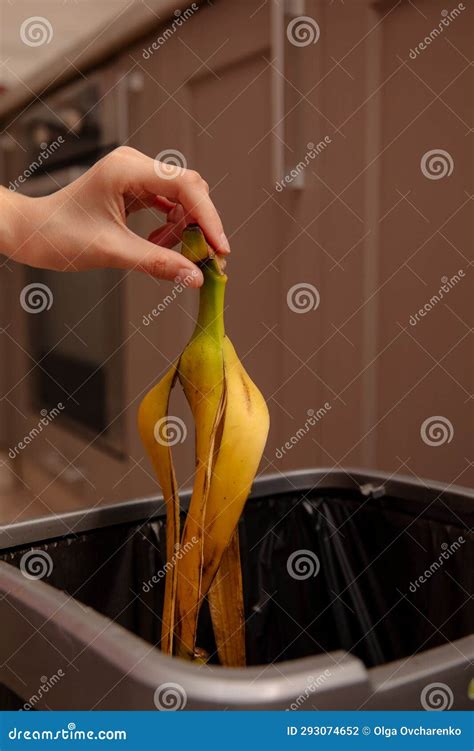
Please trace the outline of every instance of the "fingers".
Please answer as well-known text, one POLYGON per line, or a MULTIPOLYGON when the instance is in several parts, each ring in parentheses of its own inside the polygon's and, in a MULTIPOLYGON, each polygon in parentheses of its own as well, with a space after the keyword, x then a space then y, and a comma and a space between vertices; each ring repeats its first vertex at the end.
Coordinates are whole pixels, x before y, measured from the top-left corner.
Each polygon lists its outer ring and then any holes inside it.
POLYGON ((153 201, 153 205, 161 211, 167 213, 171 211, 176 205, 175 203, 167 199, 166 197, 156 195, 153 201))
POLYGON ((149 235, 148 240, 158 245, 169 248, 173 247, 181 241, 182 234, 188 221, 181 204, 170 204, 172 208, 168 213, 167 218, 167 224, 155 230, 149 235))
MULTIPOLYGON (((173 168, 172 177, 165 179, 161 177, 157 178, 161 184, 161 192, 182 206, 189 222, 195 222, 199 224, 212 248, 218 252, 226 254, 230 252, 229 244, 224 232, 223 225, 215 207, 209 195, 209 187, 197 172, 177 168, 173 168)), ((151 165, 146 165, 147 169, 154 168, 155 160, 150 160, 151 165)))
POLYGON ((184 228, 170 222, 151 233, 148 238, 148 241, 159 246, 168 248, 172 248, 181 241, 182 232, 184 228))
MULTIPOLYGON (((158 207, 163 197, 173 203, 181 204, 189 220, 198 223, 201 227, 209 244, 218 252, 226 254, 231 251, 218 213, 209 195, 209 186, 197 172, 160 162, 127 147, 122 147, 109 154, 110 159, 115 162, 122 177, 125 171, 128 186, 131 191, 138 195, 143 190, 160 197, 154 201, 158 207), (128 161, 128 168, 124 170, 124 161, 128 161)), ((163 206, 165 211, 169 209, 163 206)))
POLYGON ((179 253, 143 239, 129 231, 121 232, 115 234, 111 241, 112 248, 108 253, 107 265, 122 269, 139 270, 157 278, 183 284, 188 287, 200 287, 203 282, 202 273, 195 264, 187 260, 179 253))
POLYGON ((206 183, 201 184, 193 177, 190 179, 184 176, 181 179, 181 185, 178 189, 178 199, 187 213, 193 221, 199 224, 204 233, 209 244, 216 251, 223 254, 230 254, 230 246, 226 236, 219 216, 208 194, 208 188, 206 183))

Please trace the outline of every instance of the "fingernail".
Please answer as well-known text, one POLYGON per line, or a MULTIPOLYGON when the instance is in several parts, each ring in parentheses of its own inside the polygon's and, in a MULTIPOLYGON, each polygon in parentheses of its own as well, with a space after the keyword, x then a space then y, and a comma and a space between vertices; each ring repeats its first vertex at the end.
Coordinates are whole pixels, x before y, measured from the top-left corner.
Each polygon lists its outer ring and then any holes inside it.
POLYGON ((219 250, 224 253, 230 253, 231 251, 229 242, 225 234, 226 233, 222 233, 220 237, 220 241, 219 250))
POLYGON ((184 267, 181 269, 179 269, 175 278, 175 282, 184 286, 194 288, 201 286, 203 282, 203 278, 202 273, 198 268, 190 269, 188 267, 184 267))

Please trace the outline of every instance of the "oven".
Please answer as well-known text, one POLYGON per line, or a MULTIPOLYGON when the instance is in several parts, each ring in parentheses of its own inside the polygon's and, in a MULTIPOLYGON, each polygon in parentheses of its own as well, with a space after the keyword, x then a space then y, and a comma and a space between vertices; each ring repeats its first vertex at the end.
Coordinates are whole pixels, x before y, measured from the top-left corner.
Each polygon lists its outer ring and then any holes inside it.
MULTIPOLYGON (((123 272, 115 270, 95 270, 68 274, 9 264, 10 308, 15 312, 7 335, 11 384, 6 384, 7 403, 2 418, 8 420, 8 450, 13 472, 36 496, 50 498, 58 482, 85 500, 97 502, 113 478, 122 475, 127 460, 126 389, 124 378, 127 369, 125 359, 125 281, 123 272)), ((6 184, 13 190, 35 197, 47 195, 65 186, 82 174, 101 157, 127 139, 127 124, 129 80, 118 67, 110 66, 63 87, 26 108, 8 131, 16 145, 7 162, 6 184)))

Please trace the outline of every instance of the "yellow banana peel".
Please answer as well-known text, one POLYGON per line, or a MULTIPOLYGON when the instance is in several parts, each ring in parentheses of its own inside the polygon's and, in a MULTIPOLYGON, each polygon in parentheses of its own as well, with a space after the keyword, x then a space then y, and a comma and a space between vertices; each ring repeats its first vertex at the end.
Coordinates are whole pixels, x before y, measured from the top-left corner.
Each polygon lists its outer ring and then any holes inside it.
POLYGON ((224 330, 224 300, 227 277, 208 247, 203 234, 197 225, 189 225, 183 233, 182 253, 200 266, 205 280, 200 292, 199 312, 194 333, 179 359, 162 379, 144 398, 139 409, 138 421, 141 438, 154 466, 167 507, 167 556, 168 562, 179 547, 187 552, 167 571, 161 645, 163 651, 192 660, 202 661, 196 640, 199 611, 204 598, 208 597, 219 658, 222 664, 235 666, 245 664, 244 611, 237 525, 262 456, 269 428, 269 414, 263 397, 246 372, 224 330), (160 425, 165 436, 170 394, 177 379, 180 383, 191 409, 195 425, 195 448, 196 462, 193 490, 182 534, 179 525, 179 498, 170 448, 156 438, 156 424, 160 425))

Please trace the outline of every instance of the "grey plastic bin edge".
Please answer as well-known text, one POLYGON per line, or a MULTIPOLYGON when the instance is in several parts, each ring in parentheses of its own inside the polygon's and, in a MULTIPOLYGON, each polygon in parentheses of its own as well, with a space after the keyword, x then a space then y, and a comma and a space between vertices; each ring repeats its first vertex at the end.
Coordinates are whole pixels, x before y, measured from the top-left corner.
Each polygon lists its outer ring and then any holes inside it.
MULTIPOLYGON (((12 565, 0 563, 0 620, 2 627, 0 646, 0 681, 27 702, 40 688, 38 676, 50 677, 61 670, 64 674, 55 690, 44 694, 35 704, 35 708, 66 709, 112 709, 116 710, 155 709, 154 693, 161 684, 172 682, 183 688, 186 696, 186 709, 359 709, 420 709, 420 693, 425 685, 442 680, 452 689, 455 699, 452 709, 467 709, 472 706, 467 695, 468 671, 474 661, 474 635, 412 657, 367 670, 360 660, 341 651, 268 666, 234 669, 206 666, 200 668, 162 654, 148 643, 96 612, 42 581, 29 581, 12 565), (322 676, 326 676, 322 686, 308 695, 308 676, 322 676)), ((0 528, 0 550, 67 534, 67 527, 77 533, 103 526, 148 518, 163 513, 162 498, 149 498, 85 512, 72 512, 59 518, 45 518, 0 528)), ((392 478, 382 473, 348 469, 344 471, 325 469, 262 477, 255 482, 253 496, 310 487, 365 488, 367 493, 375 492, 383 485, 386 493, 412 498, 414 483, 411 478, 392 478)), ((418 484, 419 494, 438 492, 452 505, 472 509, 473 490, 430 482, 418 484)))
MULTIPOLYGON (((418 500, 432 497, 435 492, 453 509, 473 511, 474 489, 456 485, 449 485, 429 480, 416 481, 411 477, 398 474, 394 476, 380 471, 351 468, 340 469, 322 468, 317 470, 312 469, 291 471, 284 474, 278 473, 266 475, 256 478, 249 498, 280 494, 307 488, 352 489, 358 492, 363 487, 368 495, 382 487, 385 495, 391 495, 409 500, 413 498, 413 492, 416 487, 418 500)), ((71 532, 75 534, 111 525, 149 519, 164 514, 166 509, 162 496, 154 496, 88 509, 63 513, 59 516, 50 515, 8 525, 0 526, 0 551, 22 545, 28 545, 38 541, 66 535, 71 532)), ((180 492, 181 506, 185 509, 190 500, 191 489, 180 492)))

